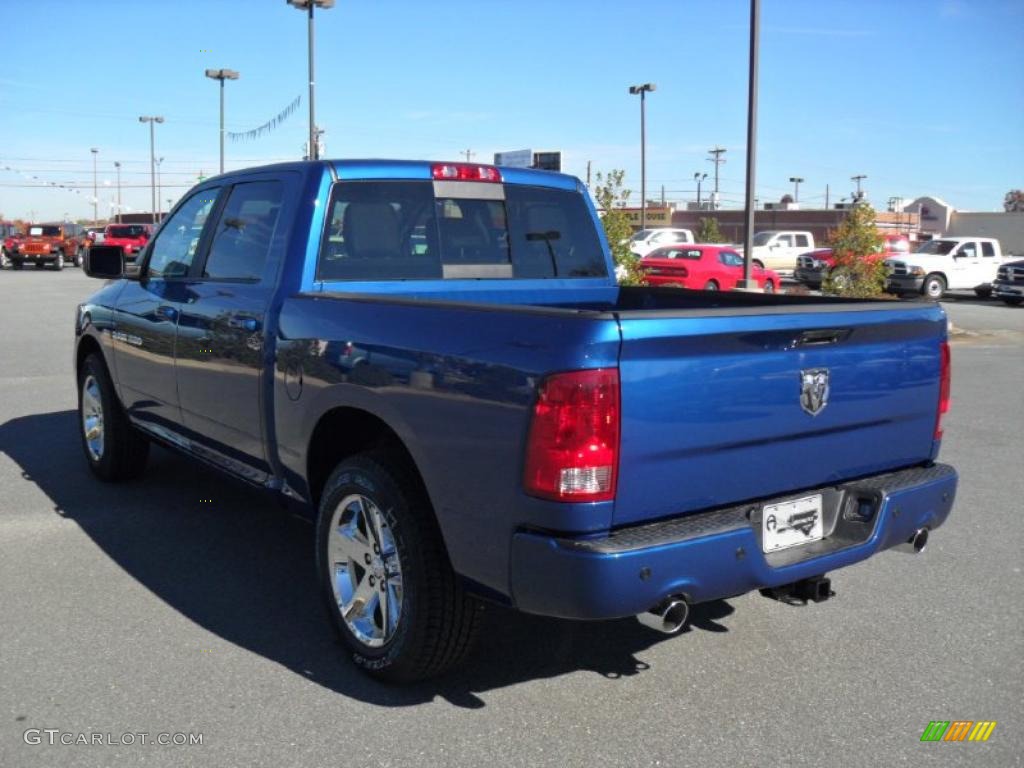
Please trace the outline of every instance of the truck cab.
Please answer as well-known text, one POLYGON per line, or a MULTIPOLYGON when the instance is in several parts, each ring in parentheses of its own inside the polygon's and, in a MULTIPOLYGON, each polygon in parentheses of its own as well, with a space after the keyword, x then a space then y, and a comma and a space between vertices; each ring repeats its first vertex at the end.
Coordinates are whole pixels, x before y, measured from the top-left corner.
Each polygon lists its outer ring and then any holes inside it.
POLYGON ((1004 261, 999 241, 993 238, 971 237, 943 237, 926 242, 915 252, 897 259, 889 259, 885 262, 889 272, 887 291, 896 294, 918 293, 932 300, 938 300, 948 291, 960 291, 973 290, 980 298, 989 296, 999 268, 1004 261))
POLYGON ((772 269, 786 277, 791 277, 795 272, 798 255, 815 250, 815 241, 812 233, 808 231, 771 230, 755 233, 751 258, 752 262, 764 268, 772 269))
POLYGON ((692 244, 696 242, 692 230, 680 228, 651 228, 640 230, 631 237, 629 243, 629 249, 636 256, 642 258, 655 249, 670 245, 681 244, 692 244))

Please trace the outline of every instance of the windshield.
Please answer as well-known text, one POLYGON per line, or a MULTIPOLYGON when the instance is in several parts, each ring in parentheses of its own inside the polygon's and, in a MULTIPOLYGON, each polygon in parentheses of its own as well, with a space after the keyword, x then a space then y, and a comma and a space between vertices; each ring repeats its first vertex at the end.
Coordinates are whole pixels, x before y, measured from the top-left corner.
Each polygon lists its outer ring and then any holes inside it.
POLYGON ((957 245, 957 241, 947 240, 932 240, 922 245, 915 253, 921 254, 946 255, 950 253, 957 245))
POLYGON ((137 238, 147 234, 144 226, 140 225, 122 225, 118 226, 108 226, 105 235, 114 238, 137 238))
POLYGON ((753 246, 762 246, 766 244, 769 240, 775 233, 773 232, 762 232, 755 234, 753 240, 753 246))
POLYGON ((635 243, 644 240, 656 231, 653 229, 642 229, 632 235, 629 242, 635 243))
POLYGON ((584 198, 579 192, 523 185, 496 186, 494 199, 461 197, 458 182, 448 194, 435 194, 433 182, 409 181, 357 181, 336 183, 332 193, 328 231, 322 242, 319 266, 320 280, 460 279, 605 277, 607 273, 604 254, 584 198))
POLYGON ((29 230, 29 235, 37 237, 41 236, 50 237, 56 237, 60 235, 60 230, 59 226, 32 226, 29 230))

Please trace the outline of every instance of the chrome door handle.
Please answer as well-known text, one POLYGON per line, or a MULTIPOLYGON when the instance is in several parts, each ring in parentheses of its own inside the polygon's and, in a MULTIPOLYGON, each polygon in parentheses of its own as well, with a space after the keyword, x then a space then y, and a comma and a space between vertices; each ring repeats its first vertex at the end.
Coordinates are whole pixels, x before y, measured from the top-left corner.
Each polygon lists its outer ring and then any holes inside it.
POLYGON ((247 317, 234 316, 228 319, 228 325, 230 328, 244 330, 250 332, 256 332, 259 328, 259 323, 255 318, 247 317))
POLYGON ((157 308, 157 314, 163 318, 172 322, 177 320, 178 315, 177 311, 173 306, 162 305, 157 308))

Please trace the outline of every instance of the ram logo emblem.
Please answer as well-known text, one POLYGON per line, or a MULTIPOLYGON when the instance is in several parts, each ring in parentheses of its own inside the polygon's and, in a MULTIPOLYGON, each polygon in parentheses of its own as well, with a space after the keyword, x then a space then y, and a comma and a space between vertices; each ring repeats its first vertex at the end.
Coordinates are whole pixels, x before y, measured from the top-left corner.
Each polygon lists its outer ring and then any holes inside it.
POLYGON ((830 389, 830 376, 828 368, 814 368, 800 371, 801 379, 800 404, 803 410, 813 416, 817 415, 827 406, 830 389))

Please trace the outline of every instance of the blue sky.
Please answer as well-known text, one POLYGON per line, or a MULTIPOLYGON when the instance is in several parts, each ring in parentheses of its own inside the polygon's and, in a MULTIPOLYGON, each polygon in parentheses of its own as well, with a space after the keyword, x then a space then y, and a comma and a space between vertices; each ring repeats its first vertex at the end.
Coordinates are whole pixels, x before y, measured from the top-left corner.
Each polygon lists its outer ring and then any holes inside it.
MULTIPOLYGON (((694 198, 693 172, 712 172, 706 150, 716 144, 727 147, 720 191, 727 207, 743 205, 748 7, 746 0, 614 2, 575 0, 339 0, 333 9, 317 14, 317 108, 329 156, 455 159, 468 148, 484 163, 498 150, 563 149, 567 171, 584 177, 588 159, 594 170, 626 169, 628 186, 639 190, 639 103, 627 86, 650 81, 658 86, 647 102, 649 196, 681 201, 694 198)), ((149 210, 148 129, 137 121, 145 113, 167 117, 157 129, 157 155, 162 157, 163 198, 177 199, 199 176, 217 170, 218 91, 203 69, 226 67, 241 71, 241 79, 227 84, 227 130, 244 131, 267 121, 301 94, 303 105, 274 132, 256 141, 226 144, 228 169, 299 157, 307 129, 305 16, 281 0, 183 0, 152 2, 109 0, 36 0, 4 4, 5 44, 0 64, 0 212, 7 217, 92 217, 92 147, 98 148, 101 217, 114 197, 114 160, 122 162, 123 202, 134 210, 149 210), (83 187, 77 193, 49 186, 50 182, 83 187)), ((800 197, 805 206, 823 203, 827 183, 834 203, 850 193, 852 175, 866 173, 865 190, 878 208, 891 196, 938 195, 960 209, 997 210, 1007 189, 1024 186, 1024 0, 762 0, 761 74, 757 185, 761 200, 776 200, 790 189, 789 176, 804 176, 800 197)))

